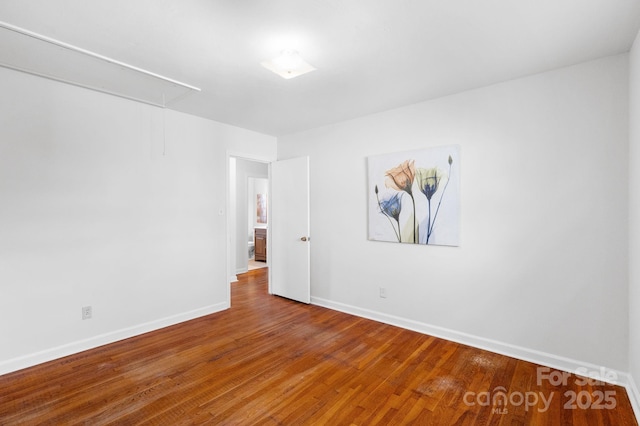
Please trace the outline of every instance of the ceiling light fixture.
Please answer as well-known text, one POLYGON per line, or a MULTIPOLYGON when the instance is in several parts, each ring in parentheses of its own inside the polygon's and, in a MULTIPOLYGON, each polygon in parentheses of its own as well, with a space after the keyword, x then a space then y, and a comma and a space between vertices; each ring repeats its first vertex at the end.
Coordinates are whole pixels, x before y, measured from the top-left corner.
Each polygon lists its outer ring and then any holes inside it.
POLYGON ((261 65, 273 72, 286 79, 290 79, 307 73, 317 69, 309 64, 301 57, 297 51, 293 50, 283 50, 280 55, 268 61, 261 62, 261 65))

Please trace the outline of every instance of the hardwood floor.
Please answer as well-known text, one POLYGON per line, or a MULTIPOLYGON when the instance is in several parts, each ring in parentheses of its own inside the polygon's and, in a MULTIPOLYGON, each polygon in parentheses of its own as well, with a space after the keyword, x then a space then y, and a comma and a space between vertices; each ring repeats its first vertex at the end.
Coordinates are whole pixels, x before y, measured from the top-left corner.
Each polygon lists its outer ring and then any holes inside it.
POLYGON ((0 377, 0 425, 142 424, 177 425, 197 424, 262 425, 367 425, 372 424, 467 425, 637 425, 624 388, 602 384, 583 384, 577 376, 566 377, 566 383, 555 386, 550 382, 561 377, 559 372, 544 370, 545 378, 538 384, 537 365, 330 310, 267 295, 265 268, 240 275, 240 281, 232 286, 232 309, 0 377))

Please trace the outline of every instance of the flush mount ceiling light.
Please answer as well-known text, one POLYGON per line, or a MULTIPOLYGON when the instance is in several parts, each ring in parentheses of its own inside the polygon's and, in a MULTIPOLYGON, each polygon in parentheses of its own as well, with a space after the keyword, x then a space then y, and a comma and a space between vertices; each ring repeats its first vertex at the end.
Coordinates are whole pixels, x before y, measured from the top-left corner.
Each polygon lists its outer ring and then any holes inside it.
POLYGON ((261 65, 273 72, 286 79, 290 79, 315 70, 317 69, 304 61, 297 51, 293 50, 283 50, 280 55, 270 60, 261 62, 261 65))

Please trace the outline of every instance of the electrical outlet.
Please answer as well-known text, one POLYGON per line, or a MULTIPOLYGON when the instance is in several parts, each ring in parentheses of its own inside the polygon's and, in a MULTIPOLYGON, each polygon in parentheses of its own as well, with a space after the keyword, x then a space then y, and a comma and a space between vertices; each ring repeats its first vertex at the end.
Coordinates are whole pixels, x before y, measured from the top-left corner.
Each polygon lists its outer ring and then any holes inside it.
POLYGON ((379 294, 380 298, 385 298, 387 297, 386 288, 380 287, 379 290, 379 294))
POLYGON ((90 306, 84 306, 86 307, 82 307, 82 319, 84 320, 93 318, 92 317, 92 307, 90 306))

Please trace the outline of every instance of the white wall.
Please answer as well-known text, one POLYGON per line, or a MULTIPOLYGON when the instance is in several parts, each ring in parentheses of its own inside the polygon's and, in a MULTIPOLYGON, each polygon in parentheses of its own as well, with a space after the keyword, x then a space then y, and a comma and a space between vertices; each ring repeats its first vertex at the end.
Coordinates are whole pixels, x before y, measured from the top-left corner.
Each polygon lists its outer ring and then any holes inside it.
POLYGON ((237 158, 236 161, 236 227, 235 236, 236 242, 235 246, 236 254, 235 274, 248 271, 248 230, 247 225, 249 221, 248 215, 249 207, 248 181, 250 177, 257 178, 268 178, 268 164, 260 162, 237 158))
POLYGON ((278 139, 278 159, 309 155, 311 179, 312 275, 312 300, 316 303, 384 320, 549 364, 572 365, 574 360, 624 371, 628 371, 627 240, 628 55, 620 55, 410 106, 278 139), (461 145, 462 214, 462 245, 456 248, 367 241, 366 156, 449 144, 461 145), (379 287, 387 288, 387 299, 379 298, 379 287))
POLYGON ((276 139, 245 130, 0 68, 0 257, 0 373, 5 372, 186 319, 228 307, 226 248, 226 152, 230 149, 275 155, 276 139), (94 319, 81 321, 81 306, 92 305, 94 319))
POLYGON ((640 416, 640 393, 637 388, 640 384, 640 32, 636 39, 630 54, 630 148, 629 163, 630 167, 629 188, 629 224, 630 228, 629 237, 629 276, 630 285, 629 290, 630 334, 630 350, 629 354, 630 366, 630 372, 634 380, 636 409, 640 416))

